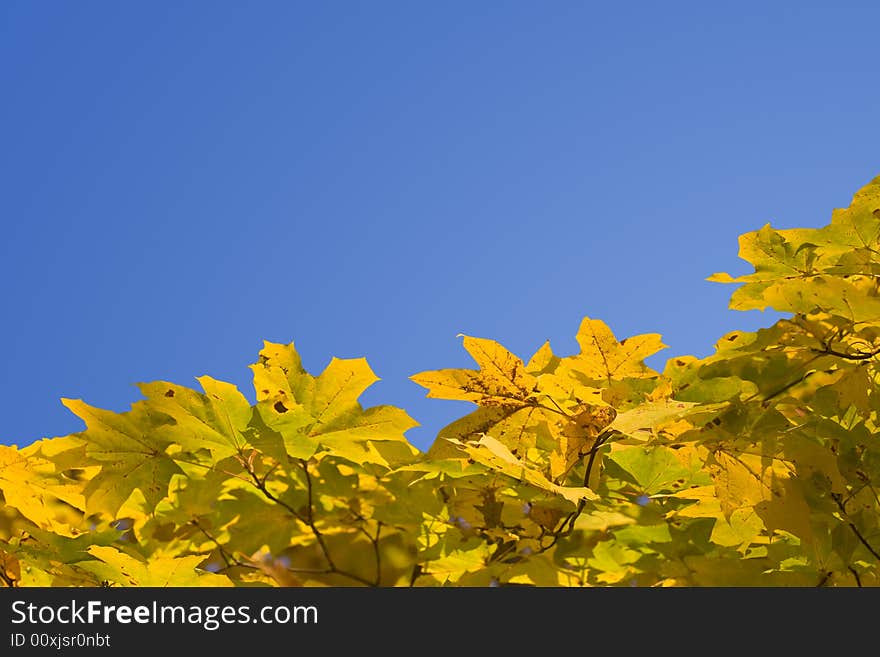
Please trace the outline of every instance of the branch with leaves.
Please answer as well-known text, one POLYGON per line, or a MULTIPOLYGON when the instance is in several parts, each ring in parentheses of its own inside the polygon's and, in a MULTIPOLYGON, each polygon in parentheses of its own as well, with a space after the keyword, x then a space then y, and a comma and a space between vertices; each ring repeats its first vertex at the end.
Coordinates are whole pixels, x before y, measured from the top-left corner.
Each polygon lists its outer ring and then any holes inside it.
POLYGON ((547 342, 526 359, 491 339, 462 336, 474 367, 426 371, 411 377, 433 398, 471 402, 473 411, 441 430, 430 450, 422 454, 404 436, 416 422, 396 406, 362 407, 359 399, 377 378, 364 359, 333 359, 319 375, 306 371, 293 344, 265 343, 252 367, 255 404, 229 383, 201 376, 198 389, 161 381, 140 385, 144 398, 120 414, 74 400, 63 401, 87 426, 82 432, 18 447, 0 446, 0 585, 11 586, 856 586, 880 586, 880 499, 872 482, 880 480, 880 296, 880 183, 879 178, 857 192, 850 207, 834 212, 830 225, 815 229, 777 230, 769 226, 740 237, 740 254, 755 270, 741 277, 715 273, 713 281, 737 284, 730 307, 741 310, 772 308, 788 316, 754 333, 735 331, 722 337, 707 357, 678 356, 657 371, 645 362, 665 347, 657 333, 618 339, 606 323, 587 316, 576 330, 577 352, 560 355, 547 342))

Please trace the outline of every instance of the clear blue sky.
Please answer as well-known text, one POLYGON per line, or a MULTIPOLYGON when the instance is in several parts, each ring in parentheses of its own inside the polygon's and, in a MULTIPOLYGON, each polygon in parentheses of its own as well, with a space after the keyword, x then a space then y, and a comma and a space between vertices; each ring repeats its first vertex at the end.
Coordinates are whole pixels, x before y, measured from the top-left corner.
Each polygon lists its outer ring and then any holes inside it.
POLYGON ((548 337, 559 352, 571 352, 581 316, 603 318, 619 336, 660 331, 671 348, 654 365, 677 353, 705 355, 723 332, 768 324, 772 316, 726 310, 731 288, 703 281, 713 271, 746 271, 736 256, 736 236, 770 222, 779 227, 820 226, 880 169, 879 4, 872 2, 811 8, 792 3, 378 2, 42 2, 4 0, 0 5, 0 291, 3 307, 0 442, 22 444, 82 427, 58 402, 63 395, 121 411, 139 397, 134 382, 162 379, 189 384, 202 373, 235 382, 251 396, 249 370, 264 339, 296 342, 309 369, 320 370, 332 356, 366 356, 382 381, 367 393, 365 402, 400 404, 425 426, 409 434, 420 448, 467 405, 430 399, 406 377, 424 369, 470 365, 456 333, 496 338, 526 357, 548 337))

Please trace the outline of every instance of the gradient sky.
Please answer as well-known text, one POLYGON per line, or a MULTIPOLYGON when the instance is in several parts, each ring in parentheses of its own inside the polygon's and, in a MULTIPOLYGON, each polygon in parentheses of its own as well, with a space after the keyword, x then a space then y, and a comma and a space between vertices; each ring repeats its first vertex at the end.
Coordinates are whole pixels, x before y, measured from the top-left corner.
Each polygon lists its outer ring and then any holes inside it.
POLYGON ((317 373, 333 357, 366 356, 381 379, 362 400, 403 406, 424 425, 408 435, 421 448, 468 404, 430 400, 406 377, 424 369, 470 366, 457 333, 496 338, 525 358, 548 337, 558 352, 571 353, 579 320, 586 315, 606 320, 618 336, 659 331, 670 347, 653 365, 679 354, 706 355, 723 332, 767 325, 775 316, 726 310, 731 288, 703 280, 714 271, 746 272, 737 256, 736 236, 770 222, 776 227, 820 226, 880 169, 880 91, 877 46, 880 5, 872 2, 811 8, 790 3, 362 2, 4 2, 0 3, 0 293, 3 302, 0 442, 20 444, 81 429, 80 421, 59 404, 62 396, 121 411, 140 396, 133 383, 161 379, 189 385, 202 373, 235 382, 252 398, 248 368, 264 340, 295 341, 307 367, 317 373))

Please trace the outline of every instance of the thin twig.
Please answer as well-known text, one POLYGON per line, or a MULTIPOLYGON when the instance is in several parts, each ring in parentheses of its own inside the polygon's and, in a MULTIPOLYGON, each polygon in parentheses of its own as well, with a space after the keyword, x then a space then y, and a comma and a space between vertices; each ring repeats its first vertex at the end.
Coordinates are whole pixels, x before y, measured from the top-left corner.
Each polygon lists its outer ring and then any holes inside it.
MULTIPOLYGON (((762 401, 766 402, 783 393, 798 384, 803 382, 809 377, 816 373, 818 371, 814 370, 805 373, 795 380, 781 387, 765 397, 762 401)), ((806 367, 826 353, 822 352, 811 358, 799 366, 802 368, 806 367)), ((750 401, 759 396, 758 391, 749 397, 744 401, 750 401)))
POLYGON ((849 565, 848 570, 851 572, 855 579, 857 586, 857 587, 862 588, 862 585, 860 577, 858 573, 854 567, 849 565))
POLYGON ((812 349, 810 350, 821 355, 828 355, 833 356, 847 360, 856 361, 860 361, 869 360, 880 355, 880 349, 870 352, 859 352, 855 354, 848 354, 844 352, 840 352, 833 349, 829 346, 827 346, 823 349, 812 349))
POLYGON ((229 554, 221 543, 201 526, 197 519, 193 519, 189 522, 195 527, 218 548, 221 557, 226 565, 227 569, 232 567, 234 565, 243 565, 240 561, 229 554))
POLYGON ((422 573, 422 569, 421 564, 416 563, 413 567, 412 573, 410 578, 409 587, 414 587, 415 583, 418 578, 422 573))
POLYGON ((850 520, 840 495, 832 493, 832 499, 834 499, 844 516, 845 521, 848 525, 854 534, 867 550, 880 562, 880 552, 874 549, 864 536, 862 534, 854 522, 850 520))
MULTIPOLYGON (((563 409, 556 401, 552 396, 547 395, 547 397, 553 404, 559 410, 557 411, 567 417, 571 418, 572 416, 563 409)), ((539 404, 538 406, 543 408, 543 406, 539 404)))
MULTIPOLYGON (((323 535, 317 527, 314 520, 313 508, 310 502, 306 517, 269 491, 266 485, 266 478, 260 479, 251 466, 246 466, 246 470, 250 475, 256 488, 261 491, 266 498, 282 507, 297 519, 308 527, 314 536, 328 566, 327 574, 334 573, 358 582, 368 586, 374 586, 373 582, 353 573, 338 568, 331 555, 323 535)), ((308 500, 312 501, 312 480, 306 463, 303 468, 306 477, 308 500)))
MULTIPOLYGON (((541 547, 538 551, 539 554, 545 552, 550 549, 556 544, 560 537, 569 535, 573 531, 574 525, 577 519, 581 514, 586 506, 586 499, 582 498, 578 504, 577 509, 564 518, 558 530, 553 531, 550 535, 553 537, 548 545, 541 547)), ((599 450, 616 432, 613 430, 607 430, 598 436, 592 448, 587 453, 589 457, 586 467, 582 487, 588 487, 589 481, 595 461, 595 457, 599 450)))
POLYGON ((358 512, 351 510, 356 520, 362 523, 358 526, 358 530, 366 536, 373 546, 375 558, 376 577, 375 586, 380 586, 381 576, 381 554, 379 545, 382 528, 385 523, 376 519, 377 527, 375 536, 371 535, 365 527, 370 521, 358 512))
POLYGON ((381 585, 381 553, 379 544, 382 527, 382 522, 377 520, 377 528, 375 538, 371 539, 374 547, 376 573, 375 586, 378 587, 381 585))

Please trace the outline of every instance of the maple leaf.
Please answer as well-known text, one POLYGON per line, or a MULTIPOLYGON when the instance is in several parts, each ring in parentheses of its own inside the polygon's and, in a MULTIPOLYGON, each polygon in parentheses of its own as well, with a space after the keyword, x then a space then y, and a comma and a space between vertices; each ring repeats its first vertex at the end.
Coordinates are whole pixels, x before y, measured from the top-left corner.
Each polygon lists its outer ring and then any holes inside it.
POLYGON ((224 576, 196 570, 203 558, 198 556, 168 557, 157 556, 147 560, 136 558, 113 547, 105 546, 92 546, 87 552, 98 560, 78 564, 83 569, 93 573, 99 578, 112 584, 124 586, 160 587, 175 586, 202 586, 225 587, 232 586, 232 582, 224 576))
POLYGON ((658 375, 643 363, 644 359, 667 347, 662 343, 660 334, 647 334, 634 336, 619 342, 609 328, 604 322, 584 317, 577 334, 577 340, 582 350, 578 355, 564 359, 563 364, 565 371, 588 381, 606 381, 609 385, 612 381, 628 378, 654 377, 658 375))
POLYGON ((76 508, 83 509, 84 501, 78 485, 56 474, 54 463, 31 453, 35 450, 19 450, 14 447, 0 445, 0 488, 5 504, 16 509, 25 517, 40 527, 50 528, 58 532, 67 533, 71 530, 59 521, 53 504, 54 500, 60 500, 76 508))
POLYGON ((707 280, 726 283, 744 283, 732 295, 730 307, 743 310, 773 308, 779 311, 809 314, 819 310, 842 316, 855 323, 880 321, 880 299, 873 292, 873 277, 880 273, 880 259, 878 255, 880 222, 880 177, 855 194, 850 208, 835 211, 830 225, 820 229, 775 230, 768 224, 758 231, 740 237, 740 257, 755 266, 754 273, 735 278, 723 273, 715 274, 707 280))
POLYGON ((204 390, 204 395, 183 386, 165 382, 141 383, 140 388, 147 400, 144 405, 149 410, 173 419, 173 423, 163 424, 155 428, 154 435, 160 435, 169 443, 175 443, 186 451, 196 452, 202 449, 209 449, 217 460, 240 453, 248 444, 248 429, 252 415, 251 405, 234 385, 203 376, 197 379, 204 390))
POLYGON ((87 512, 104 512, 113 517, 135 490, 141 491, 148 505, 153 507, 166 496, 171 478, 182 471, 167 451, 173 442, 167 437, 163 437, 162 427, 171 421, 169 417, 155 412, 144 402, 135 402, 129 412, 119 414, 90 406, 80 400, 62 399, 63 404, 87 423, 87 430, 75 435, 86 444, 86 457, 101 466, 100 470, 87 484, 83 490, 87 512))
POLYGON ((408 459, 418 453, 405 439, 404 432, 418 424, 401 409, 391 406, 378 406, 364 410, 358 400, 363 391, 378 380, 365 359, 333 359, 321 375, 314 377, 305 371, 293 344, 284 345, 266 342, 257 363, 251 366, 258 401, 256 409, 266 426, 281 434, 286 454, 296 458, 310 458, 320 450, 338 451, 345 450, 346 456, 356 462, 374 462, 387 466, 391 465, 387 457, 391 452, 375 445, 379 442, 398 443, 397 458, 408 459))

